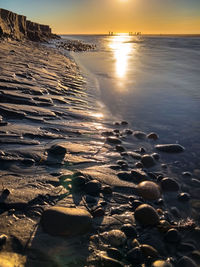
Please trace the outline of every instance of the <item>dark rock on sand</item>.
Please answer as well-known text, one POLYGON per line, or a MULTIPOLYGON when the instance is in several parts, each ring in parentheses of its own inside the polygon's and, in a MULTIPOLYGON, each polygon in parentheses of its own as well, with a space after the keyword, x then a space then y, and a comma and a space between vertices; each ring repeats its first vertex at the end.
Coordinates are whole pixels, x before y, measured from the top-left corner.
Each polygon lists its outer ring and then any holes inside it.
POLYGON ((138 131, 134 131, 133 134, 136 138, 141 139, 142 139, 146 138, 146 134, 144 132, 138 131))
POLYGON ((56 155, 65 155, 67 151, 65 147, 61 145, 55 144, 57 145, 52 145, 48 150, 49 153, 56 155))
POLYGON ((149 155, 145 154, 147 155, 143 155, 141 159, 141 161, 144 166, 144 167, 149 168, 154 166, 155 164, 154 158, 150 155, 149 155))
POLYGON ((150 181, 143 181, 145 182, 141 182, 137 187, 139 195, 143 197, 144 199, 149 200, 155 200, 159 198, 160 196, 160 190, 159 186, 155 183, 150 181))
POLYGON ((182 152, 186 149, 184 147, 178 144, 159 144, 161 145, 156 145, 155 148, 160 151, 170 153, 177 153, 182 152))
POLYGON ((151 155, 155 160, 159 160, 160 159, 160 155, 158 153, 154 153, 151 155))
POLYGON ((101 184, 100 182, 96 180, 94 180, 87 182, 85 185, 84 190, 87 194, 91 195, 96 196, 100 193, 101 189, 101 184))
POLYGON ((137 235, 137 231, 135 227, 130 224, 126 224, 121 227, 121 231, 123 231, 128 238, 136 238, 138 234, 137 235))
POLYGON ((160 260, 156 260, 156 261, 152 263, 152 267, 173 267, 172 264, 166 261, 160 260))
POLYGON ((123 121, 122 120, 121 125, 128 125, 128 122, 127 121, 123 121))
POLYGON ((129 155, 130 156, 134 159, 140 160, 141 159, 141 155, 138 153, 134 152, 130 152, 129 155))
POLYGON ((41 222, 44 231, 52 235, 72 236, 86 233, 92 229, 92 218, 91 216, 86 210, 77 208, 54 207, 53 207, 44 211, 42 215, 41 222))
POLYGON ((140 248, 142 252, 142 253, 145 257, 158 258, 158 254, 159 255, 157 250, 151 246, 147 244, 142 244, 140 247, 140 248))
POLYGON ((115 137, 110 136, 112 137, 107 137, 107 142, 111 144, 121 144, 122 143, 121 140, 115 137))
POLYGON ((115 147, 117 152, 121 152, 120 153, 125 151, 125 148, 124 147, 120 145, 116 145, 116 147, 115 147))
POLYGON ((161 186, 163 191, 178 191, 179 189, 179 185, 174 179, 170 178, 166 178, 168 177, 164 178, 161 180, 161 186))
POLYGON ((178 261, 177 266, 178 267, 197 267, 196 263, 190 258, 186 256, 184 256, 178 261))
POLYGON ((191 197, 189 193, 180 193, 178 196, 178 200, 183 201, 181 202, 186 202, 190 200, 191 197))
POLYGON ((184 177, 188 177, 188 178, 192 177, 192 173, 187 171, 188 172, 182 172, 182 176, 184 177))
POLYGON ((170 229, 169 229, 166 234, 165 237, 166 241, 170 242, 171 243, 176 243, 180 241, 181 237, 181 236, 178 230, 174 228, 170 229))
POLYGON ((110 231, 106 233, 105 233, 104 237, 106 238, 109 243, 110 244, 115 247, 117 247, 123 245, 126 241, 126 236, 122 231, 118 230, 112 230, 110 231))
POLYGON ((152 226, 158 224, 159 222, 159 217, 157 211, 151 206, 147 204, 143 204, 139 206, 138 206, 135 211, 134 215, 136 220, 141 224, 145 226, 152 225, 152 226))
POLYGON ((101 217, 105 215, 105 212, 103 208, 101 207, 100 207, 96 208, 96 209, 92 211, 92 214, 94 218, 97 217, 101 217))
POLYGON ((147 135, 148 140, 149 139, 157 140, 159 137, 156 133, 153 132, 147 135))
POLYGON ((103 187, 102 185, 101 191, 103 194, 108 195, 112 195, 112 188, 110 186, 106 185, 104 185, 103 187))
POLYGON ((139 169, 134 169, 132 170, 131 171, 131 178, 137 178, 138 182, 139 181, 147 180, 148 179, 148 175, 143 171, 139 169))
POLYGON ((119 172, 117 175, 120 179, 129 181, 131 179, 131 175, 130 172, 119 172))
POLYGON ((4 244, 5 246, 5 244, 7 240, 7 236, 3 234, 1 234, 0 237, 0 249, 4 244))

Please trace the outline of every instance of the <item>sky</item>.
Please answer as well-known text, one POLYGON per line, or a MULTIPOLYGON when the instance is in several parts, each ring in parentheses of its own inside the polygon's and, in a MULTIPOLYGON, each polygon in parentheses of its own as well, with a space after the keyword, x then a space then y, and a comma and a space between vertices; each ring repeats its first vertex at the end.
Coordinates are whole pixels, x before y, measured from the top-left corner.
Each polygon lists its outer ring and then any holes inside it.
POLYGON ((54 33, 61 34, 102 34, 111 31, 120 33, 121 32, 141 32, 145 34, 200 34, 200 0, 0 0, 0 8, 4 8, 12 11, 16 13, 26 15, 28 19, 43 24, 50 25, 54 33))

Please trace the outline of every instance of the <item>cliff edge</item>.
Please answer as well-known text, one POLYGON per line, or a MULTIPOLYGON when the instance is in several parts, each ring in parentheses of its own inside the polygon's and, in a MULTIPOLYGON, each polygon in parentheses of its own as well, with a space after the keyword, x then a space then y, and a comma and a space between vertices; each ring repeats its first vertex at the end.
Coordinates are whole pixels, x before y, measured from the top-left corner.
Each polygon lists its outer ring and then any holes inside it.
POLYGON ((13 38, 19 40, 27 39, 33 41, 46 41, 49 39, 54 38, 58 38, 60 37, 52 33, 51 28, 47 25, 43 25, 33 22, 30 21, 26 19, 26 16, 20 15, 17 14, 7 10, 0 8, 0 38, 4 37, 8 37, 13 38))

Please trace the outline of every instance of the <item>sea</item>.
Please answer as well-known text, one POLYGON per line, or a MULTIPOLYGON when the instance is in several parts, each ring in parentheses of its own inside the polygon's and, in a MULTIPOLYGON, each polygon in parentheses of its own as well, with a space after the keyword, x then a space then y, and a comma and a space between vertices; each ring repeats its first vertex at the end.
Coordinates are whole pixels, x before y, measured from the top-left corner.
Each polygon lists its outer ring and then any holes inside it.
POLYGON ((143 131, 147 133, 152 132, 156 132, 160 137, 160 143, 179 143, 186 148, 187 156, 187 161, 190 161, 191 168, 200 168, 200 36, 131 36, 123 34, 124 35, 65 35, 61 37, 65 39, 79 40, 96 45, 96 50, 77 53, 71 51, 71 54, 80 67, 82 74, 86 77, 88 90, 94 97, 94 101, 100 108, 102 115, 110 114, 114 122, 123 120, 128 121, 130 129, 143 131))

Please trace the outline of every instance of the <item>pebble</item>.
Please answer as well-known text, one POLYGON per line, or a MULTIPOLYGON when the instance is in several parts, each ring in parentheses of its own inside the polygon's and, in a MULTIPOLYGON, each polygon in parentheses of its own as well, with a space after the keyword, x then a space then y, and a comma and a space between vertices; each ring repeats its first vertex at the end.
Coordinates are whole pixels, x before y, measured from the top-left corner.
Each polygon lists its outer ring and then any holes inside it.
POLYGON ((170 229, 169 229, 166 234, 165 237, 166 241, 170 242, 171 243, 175 243, 179 242, 181 238, 180 234, 178 230, 174 228, 170 229))
POLYGON ((105 233, 104 237, 106 237, 106 238, 110 244, 112 246, 117 247, 123 245, 126 241, 126 236, 122 231, 118 230, 112 230, 110 231, 106 233, 105 233))
POLYGON ((139 206, 138 206, 135 211, 134 215, 136 220, 140 223, 145 226, 156 225, 159 223, 159 217, 157 211, 151 206, 147 204, 143 204, 139 206))
POLYGON ((141 139, 142 139, 146 138, 146 134, 144 132, 138 131, 134 131, 133 134, 136 138, 141 139))
POLYGON ((159 255, 157 250, 151 246, 147 244, 142 244, 140 247, 140 248, 142 252, 145 257, 157 258, 158 256, 159 255))
POLYGON ((159 160, 160 159, 160 155, 158 153, 154 153, 151 155, 155 160, 159 160))
POLYGON ((131 178, 137 178, 139 182, 140 181, 147 180, 148 179, 148 175, 143 171, 139 169, 134 169, 132 170, 131 171, 131 178))
POLYGON ((177 266, 178 267, 197 267, 196 263, 190 258, 186 256, 184 256, 178 261, 177 266))
POLYGON ((86 210, 77 208, 54 207, 53 207, 44 211, 42 215, 41 222, 44 231, 52 235, 71 236, 82 234, 84 234, 88 232, 92 229, 92 216, 86 210))
POLYGON ((171 230, 171 226, 169 222, 165 220, 160 220, 160 222, 158 226, 158 229, 162 232, 166 233, 170 228, 171 230))
POLYGON ((125 148, 121 145, 116 145, 116 147, 115 147, 117 152, 124 152, 125 150, 125 148))
POLYGON ((137 239, 133 239, 131 243, 131 245, 134 249, 136 247, 140 247, 140 244, 137 239))
POLYGON ((4 245, 5 244, 7 240, 7 236, 3 234, 1 234, 0 237, 0 247, 4 245))
POLYGON ((91 195, 96 196, 100 193, 101 189, 101 184, 100 182, 96 180, 94 180, 87 182, 85 185, 84 190, 87 194, 91 195))
POLYGON ((143 258, 141 250, 139 247, 136 247, 128 251, 127 256, 127 260, 133 264, 139 264, 143 262, 143 258))
POLYGON ((178 200, 179 200, 183 202, 188 202, 190 199, 191 198, 189 193, 180 193, 178 196, 178 200))
POLYGON ((137 187, 139 193, 144 199, 149 200, 155 200, 159 198, 160 196, 160 190, 159 186, 155 183, 150 181, 143 181, 145 182, 141 182, 137 187))
POLYGON ((92 214, 94 218, 97 217, 101 217, 105 215, 105 212, 103 208, 101 207, 99 207, 93 211, 92 210, 92 214))
POLYGON ((113 267, 123 267, 124 265, 119 261, 115 259, 102 255, 101 256, 99 260, 100 262, 100 266, 98 263, 97 266, 113 267))
POLYGON ((108 195, 112 195, 112 188, 108 185, 104 185, 103 187, 102 185, 101 191, 103 194, 108 195))
POLYGON ((143 155, 141 159, 141 163, 145 166, 143 167, 149 168, 154 166, 155 164, 154 158, 150 155, 146 154, 147 155, 143 155))
POLYGON ((132 203, 132 207, 135 209, 139 206, 143 204, 144 203, 139 200, 134 200, 132 203))
POLYGON ((126 133, 124 134, 131 135, 133 134, 133 131, 129 129, 126 129, 124 132, 126 133))
POLYGON ((121 125, 128 125, 128 122, 127 121, 123 121, 122 120, 121 125))
POLYGON ((166 177, 162 179, 161 182, 161 186, 163 191, 178 191, 179 189, 179 185, 175 180, 171 178, 166 177))
POLYGON ((116 175, 121 179, 124 180, 128 180, 128 182, 131 178, 131 174, 128 172, 120 172, 116 175))
POLYGON ((135 163, 134 167, 137 168, 141 168, 142 169, 144 167, 142 163, 140 162, 136 162, 138 163, 135 163))
POLYGON ((172 264, 166 261, 160 260, 156 260, 156 261, 152 263, 152 267, 174 267, 171 265, 172 264))
POLYGON ((115 137, 109 136, 111 137, 107 137, 107 142, 113 144, 121 144, 122 143, 121 140, 115 137))
POLYGON ((123 231, 128 238, 136 238, 138 234, 137 235, 137 231, 135 227, 130 224, 126 224, 121 227, 121 231, 123 231))
POLYGON ((156 145, 155 148, 160 151, 170 153, 179 153, 184 151, 185 149, 184 147, 178 144, 159 144, 161 145, 156 145))
POLYGON ((192 173, 188 172, 182 172, 182 176, 184 177, 188 177, 188 178, 192 177, 192 173))
POLYGON ((122 255, 122 254, 118 249, 114 248, 110 247, 112 248, 108 248, 107 253, 107 255, 111 258, 113 258, 117 260, 121 260, 123 256, 122 255))
POLYGON ((48 150, 49 153, 52 154, 56 155, 63 156, 65 155, 67 151, 66 148, 60 145, 52 145, 48 150))
POLYGON ((157 140, 159 138, 158 134, 157 134, 153 132, 151 134, 150 132, 147 136, 148 140, 149 139, 157 140))

